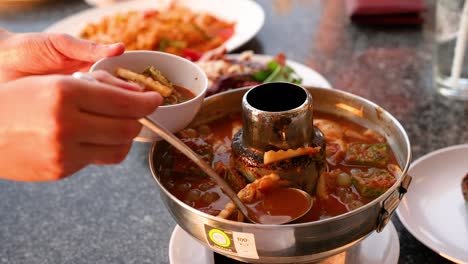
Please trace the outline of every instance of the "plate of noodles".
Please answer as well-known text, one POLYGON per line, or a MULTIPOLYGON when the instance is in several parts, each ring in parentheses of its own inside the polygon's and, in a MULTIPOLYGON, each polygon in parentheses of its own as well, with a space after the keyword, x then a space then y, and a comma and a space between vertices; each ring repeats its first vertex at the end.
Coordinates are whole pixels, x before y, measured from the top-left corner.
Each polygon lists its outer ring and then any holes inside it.
POLYGON ((133 0, 99 8, 88 9, 59 21, 47 28, 45 32, 62 33, 67 33, 71 35, 101 43, 123 42, 129 50, 154 50, 172 53, 195 61, 206 52, 222 46, 229 52, 238 48, 254 37, 263 25, 265 17, 264 11, 257 3, 252 0, 223 1, 215 0, 176 0, 172 1, 162 0, 157 1, 143 0, 133 0))

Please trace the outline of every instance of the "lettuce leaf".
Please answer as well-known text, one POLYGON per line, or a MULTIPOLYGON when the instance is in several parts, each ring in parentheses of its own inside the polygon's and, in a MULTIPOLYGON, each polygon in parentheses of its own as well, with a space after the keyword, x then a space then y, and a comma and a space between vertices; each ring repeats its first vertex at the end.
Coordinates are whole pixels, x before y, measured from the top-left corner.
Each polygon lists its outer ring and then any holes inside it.
POLYGON ((272 60, 267 63, 267 69, 254 73, 253 76, 254 80, 265 83, 270 82, 289 82, 297 84, 302 84, 302 78, 290 67, 286 65, 282 65, 276 61, 272 60))

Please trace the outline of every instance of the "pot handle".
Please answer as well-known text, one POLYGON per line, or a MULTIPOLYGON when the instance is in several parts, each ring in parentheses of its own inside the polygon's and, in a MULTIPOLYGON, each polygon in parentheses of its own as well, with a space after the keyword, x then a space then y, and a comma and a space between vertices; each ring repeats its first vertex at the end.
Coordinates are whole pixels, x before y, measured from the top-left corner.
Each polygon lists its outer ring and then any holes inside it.
POLYGON ((390 220, 404 195, 407 191, 410 184, 412 180, 412 176, 411 176, 406 173, 397 189, 393 192, 383 201, 381 210, 378 218, 376 230, 377 232, 381 232, 390 220))

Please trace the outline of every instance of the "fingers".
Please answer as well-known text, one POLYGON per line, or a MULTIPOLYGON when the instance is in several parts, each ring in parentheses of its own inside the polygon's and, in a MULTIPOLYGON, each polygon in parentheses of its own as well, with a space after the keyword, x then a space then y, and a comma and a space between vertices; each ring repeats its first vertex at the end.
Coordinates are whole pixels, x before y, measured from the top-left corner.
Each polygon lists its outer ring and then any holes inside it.
POLYGON ((157 107, 161 105, 162 101, 162 96, 155 92, 138 92, 120 89, 105 83, 93 82, 73 79, 74 85, 76 88, 76 102, 81 111, 98 115, 123 118, 140 118, 149 114, 156 110, 157 107))
POLYGON ((86 113, 81 113, 79 118, 73 121, 80 124, 80 130, 76 131, 74 136, 78 142, 101 145, 116 145, 129 144, 140 132, 142 125, 137 120, 131 119, 120 119, 101 116, 97 116, 86 113))
POLYGON ((94 62, 102 58, 110 57, 115 56, 122 54, 125 50, 125 46, 121 43, 107 44, 100 44, 82 39, 78 39, 66 34, 49 34, 49 40, 55 49, 56 49, 65 56, 71 59, 80 60, 78 61, 94 62))
POLYGON ((133 91, 143 91, 145 88, 136 84, 129 82, 125 81, 114 76, 105 71, 101 70, 100 70, 90 73, 90 74, 99 81, 105 83, 119 87, 125 89, 133 91))

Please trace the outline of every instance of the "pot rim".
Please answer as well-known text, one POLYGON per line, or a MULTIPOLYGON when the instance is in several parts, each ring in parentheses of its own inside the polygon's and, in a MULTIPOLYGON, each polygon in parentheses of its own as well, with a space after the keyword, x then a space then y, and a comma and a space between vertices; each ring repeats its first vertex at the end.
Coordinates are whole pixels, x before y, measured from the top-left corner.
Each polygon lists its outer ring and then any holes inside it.
MULTIPOLYGON (((406 144, 406 150, 408 154, 405 161, 404 167, 400 176, 394 184, 383 194, 363 206, 345 213, 332 217, 304 223, 292 223, 284 225, 260 224, 233 221, 217 217, 203 212, 186 204, 170 193, 160 182, 156 174, 153 159, 156 148, 156 142, 153 143, 150 149, 149 158, 149 164, 152 176, 159 187, 168 196, 179 205, 192 212, 214 221, 224 224, 239 228, 249 227, 253 227, 261 229, 288 229, 292 227, 296 227, 315 226, 338 221, 360 213, 375 205, 376 203, 380 203, 390 196, 401 183, 409 168, 412 158, 411 146, 408 135, 403 127, 397 119, 382 107, 369 100, 354 94, 341 90, 310 86, 301 86, 308 90, 320 90, 343 95, 351 97, 371 106, 377 109, 382 115, 386 115, 393 123, 403 135, 404 140, 406 144)), ((245 87, 225 91, 209 97, 205 98, 202 105, 212 100, 216 100, 217 98, 231 93, 245 92, 253 87, 245 87)))

